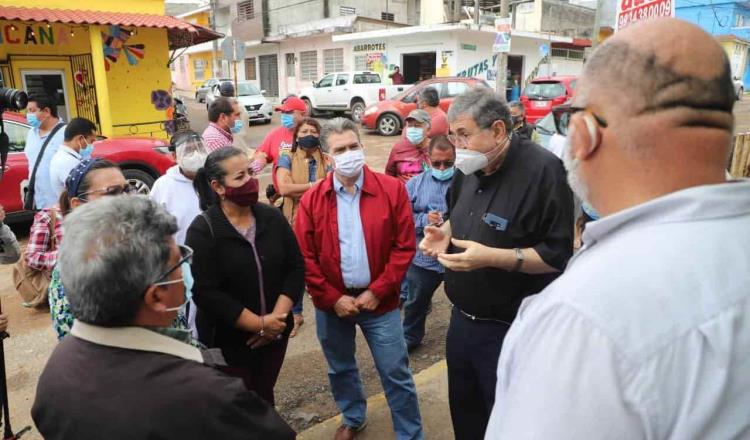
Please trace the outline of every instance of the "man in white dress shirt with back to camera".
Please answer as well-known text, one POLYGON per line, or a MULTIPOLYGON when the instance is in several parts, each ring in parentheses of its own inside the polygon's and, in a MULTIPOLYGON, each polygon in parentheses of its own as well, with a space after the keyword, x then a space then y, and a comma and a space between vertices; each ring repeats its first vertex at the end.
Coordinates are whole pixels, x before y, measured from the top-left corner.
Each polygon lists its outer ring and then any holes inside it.
POLYGON ((628 27, 600 46, 588 61, 578 85, 568 124, 561 124, 571 144, 564 156, 572 189, 601 213, 603 219, 587 224, 582 250, 569 263, 564 274, 540 294, 526 300, 506 338, 498 366, 497 395, 486 439, 750 439, 750 181, 726 181, 724 172, 732 143, 734 94, 728 57, 714 39, 695 26, 675 19, 662 19, 628 27))

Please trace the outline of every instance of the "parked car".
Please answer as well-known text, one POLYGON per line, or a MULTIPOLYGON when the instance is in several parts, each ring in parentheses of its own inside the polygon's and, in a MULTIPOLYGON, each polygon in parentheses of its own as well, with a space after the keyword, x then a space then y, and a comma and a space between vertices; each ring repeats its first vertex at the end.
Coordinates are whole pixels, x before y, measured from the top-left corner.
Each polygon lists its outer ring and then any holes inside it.
POLYGON ((577 76, 554 76, 550 77, 540 77, 535 79, 527 85, 522 94, 521 99, 526 109, 526 116, 529 123, 533 123, 550 113, 553 107, 564 103, 573 96, 577 81, 577 76))
POLYGON ((378 102, 366 108, 361 119, 361 123, 365 128, 377 130, 382 136, 390 136, 398 134, 403 126, 404 120, 411 110, 416 108, 418 95, 426 87, 437 88, 440 99, 440 107, 443 111, 447 112, 454 98, 473 87, 480 86, 490 87, 484 80, 470 77, 442 77, 419 82, 409 89, 395 96, 391 99, 378 102))
POLYGON ((738 77, 733 77, 733 81, 735 94, 737 100, 741 100, 744 94, 744 84, 742 80, 738 77))
POLYGON ((212 91, 214 87, 220 83, 220 81, 229 81, 229 78, 222 78, 218 79, 216 78, 212 78, 207 80, 202 84, 198 87, 195 93, 195 98, 197 102, 202 103, 206 101, 206 95, 212 91))
MULTIPOLYGON (((93 156, 105 158, 118 164, 126 178, 136 189, 139 194, 148 194, 156 179, 167 171, 174 163, 166 142, 151 138, 121 137, 108 139, 104 138, 95 142, 93 156)), ((31 212, 23 210, 22 198, 28 182, 28 162, 24 151, 27 134, 30 128, 22 114, 7 111, 3 115, 5 131, 10 138, 10 149, 0 185, 0 203, 8 214, 8 223, 30 217, 31 212)))
POLYGON ((309 114, 313 116, 316 111, 332 111, 342 113, 351 113, 352 118, 355 122, 359 122, 366 107, 377 102, 390 98, 412 86, 410 85, 383 85, 381 76, 376 73, 364 71, 348 71, 329 74, 318 81, 313 83, 313 87, 304 88, 297 94, 307 105, 309 114))
MULTIPOLYGON (((267 124, 271 122, 273 114, 273 107, 264 96, 265 90, 260 90, 250 81, 239 81, 237 84, 237 99, 240 105, 244 107, 248 113, 250 123, 259 121, 267 124)), ((219 89, 219 82, 206 97, 206 105, 207 109, 214 100, 220 96, 219 89)), ((230 81, 234 85, 234 81, 230 81)))

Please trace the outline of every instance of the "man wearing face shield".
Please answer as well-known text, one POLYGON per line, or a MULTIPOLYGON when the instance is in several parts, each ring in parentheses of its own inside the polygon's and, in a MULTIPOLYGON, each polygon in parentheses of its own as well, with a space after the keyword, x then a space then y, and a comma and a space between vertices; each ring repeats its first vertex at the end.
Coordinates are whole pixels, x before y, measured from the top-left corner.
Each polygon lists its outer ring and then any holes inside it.
POLYGON ((456 97, 447 117, 453 134, 449 137, 457 149, 455 165, 457 169, 449 193, 450 219, 440 227, 426 226, 420 248, 425 255, 437 257, 446 270, 444 278, 446 294, 454 305, 446 343, 450 406, 456 439, 475 439, 483 437, 494 402, 497 361, 504 338, 524 298, 539 292, 563 270, 573 251, 573 199, 561 161, 548 151, 528 140, 512 134, 510 111, 504 101, 490 89, 478 87, 456 97))

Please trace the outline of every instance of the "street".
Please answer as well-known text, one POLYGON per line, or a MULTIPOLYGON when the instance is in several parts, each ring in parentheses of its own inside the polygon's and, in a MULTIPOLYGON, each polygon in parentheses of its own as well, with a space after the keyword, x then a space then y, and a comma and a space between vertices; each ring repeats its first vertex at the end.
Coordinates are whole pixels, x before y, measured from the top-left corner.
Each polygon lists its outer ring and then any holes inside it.
MULTIPOLYGON (((1 266, 0 271, 0 295, 4 312, 10 316, 10 338, 4 342, 12 424, 16 430, 32 423, 30 413, 38 378, 51 352, 57 343, 48 312, 23 308, 12 282, 12 266, 1 266)), ((306 320, 298 336, 291 341, 276 389, 277 406, 283 417, 299 432, 331 417, 338 413, 330 393, 327 376, 327 366, 315 334, 315 322, 312 303, 306 297, 304 315, 306 320)), ((441 287, 435 296, 433 310, 428 319, 427 335, 423 346, 410 355, 412 369, 416 373, 429 367, 443 359, 445 338, 450 310, 450 306, 441 287)), ((380 136, 373 132, 362 132, 362 139, 369 166, 378 171, 383 171, 391 145, 398 138, 380 136)), ((357 355, 367 395, 372 396, 382 391, 371 355, 362 335, 358 332, 357 345, 359 350, 357 355)), ((205 105, 187 99, 192 129, 200 133, 207 124, 205 105)), ((445 420, 430 419, 436 415, 426 411, 423 415, 427 439, 452 438, 452 433, 435 428, 445 424, 445 420)), ((737 103, 735 109, 737 133, 750 131, 750 98, 737 103)), ((248 139, 252 146, 257 146, 268 132, 280 124, 276 115, 271 124, 250 126, 248 139)), ((13 229, 25 245, 29 223, 14 225, 13 229)), ((267 169, 261 177, 262 189, 271 179, 267 169)), ((41 439, 34 428, 24 438, 41 439)), ((381 438, 391 438, 392 434, 381 433, 381 438)))

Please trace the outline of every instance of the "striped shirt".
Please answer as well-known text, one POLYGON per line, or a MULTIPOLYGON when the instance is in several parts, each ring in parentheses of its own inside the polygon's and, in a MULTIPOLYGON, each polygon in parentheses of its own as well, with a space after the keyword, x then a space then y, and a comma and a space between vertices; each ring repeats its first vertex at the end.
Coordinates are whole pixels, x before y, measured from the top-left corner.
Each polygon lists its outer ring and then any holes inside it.
MULTIPOLYGON (((430 168, 422 173, 414 177, 406 183, 406 188, 408 192, 412 208, 414 221, 416 229, 417 245, 424 238, 423 228, 429 224, 428 219, 428 213, 432 211, 437 211, 442 212, 444 216, 448 209, 446 199, 446 195, 451 184, 451 180, 441 181, 433 177, 430 168)), ((414 265, 425 269, 443 273, 445 269, 435 258, 426 256, 418 249, 417 250, 413 262, 414 265)))
POLYGON ((202 134, 204 144, 209 153, 217 150, 221 148, 232 146, 234 140, 231 133, 212 122, 211 121, 202 134))

